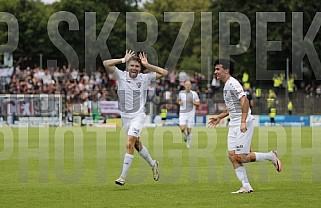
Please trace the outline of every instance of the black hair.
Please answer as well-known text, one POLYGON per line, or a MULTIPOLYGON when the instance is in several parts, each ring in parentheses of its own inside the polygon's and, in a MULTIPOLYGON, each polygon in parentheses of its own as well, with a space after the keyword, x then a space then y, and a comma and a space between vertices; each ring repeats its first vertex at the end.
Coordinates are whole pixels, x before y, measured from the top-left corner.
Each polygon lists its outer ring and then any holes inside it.
POLYGON ((224 70, 225 68, 225 70, 229 69, 229 74, 232 75, 233 75, 234 71, 234 67, 235 63, 232 59, 226 58, 219 58, 215 60, 214 63, 214 68, 217 65, 221 64, 224 70))

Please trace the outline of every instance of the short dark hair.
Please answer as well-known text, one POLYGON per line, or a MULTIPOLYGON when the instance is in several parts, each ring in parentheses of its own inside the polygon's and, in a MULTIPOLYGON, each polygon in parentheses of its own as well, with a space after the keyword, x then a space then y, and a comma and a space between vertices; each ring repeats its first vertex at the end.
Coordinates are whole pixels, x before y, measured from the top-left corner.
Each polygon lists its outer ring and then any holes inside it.
POLYGON ((140 58, 136 56, 133 56, 129 58, 128 62, 132 61, 136 61, 137 62, 141 65, 141 59, 140 58))
POLYGON ((234 67, 235 63, 232 59, 226 58, 219 58, 215 60, 214 63, 214 68, 217 65, 221 64, 224 70, 225 69, 229 69, 230 76, 231 75, 233 75, 234 71, 234 67))

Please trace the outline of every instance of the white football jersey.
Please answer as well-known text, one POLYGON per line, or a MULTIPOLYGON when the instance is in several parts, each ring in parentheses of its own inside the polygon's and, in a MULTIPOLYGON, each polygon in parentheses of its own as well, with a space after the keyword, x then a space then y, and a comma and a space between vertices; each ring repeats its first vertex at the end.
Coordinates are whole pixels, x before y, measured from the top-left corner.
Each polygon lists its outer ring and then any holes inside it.
MULTIPOLYGON (((229 125, 239 125, 241 124, 242 112, 240 100, 241 97, 246 95, 241 85, 235 78, 231 76, 227 82, 226 82, 223 90, 224 100, 228 110, 229 111, 230 121, 229 125)), ((251 111, 249 107, 247 118, 246 121, 249 121, 254 119, 252 115, 251 116, 251 111)))
POLYGON ((140 73, 134 79, 129 76, 129 72, 119 70, 117 66, 113 76, 117 81, 118 90, 117 91, 119 102, 120 115, 124 118, 131 118, 136 116, 142 113, 145 113, 145 107, 147 96, 148 87, 152 81, 156 81, 156 72, 153 72, 145 74, 140 73))
POLYGON ((191 113, 189 114, 195 115, 195 112, 196 108, 194 104, 193 106, 193 102, 199 102, 200 100, 198 95, 195 91, 191 90, 189 91, 191 92, 185 92, 187 91, 183 90, 179 92, 178 99, 180 99, 183 103, 180 107, 180 114, 191 113))

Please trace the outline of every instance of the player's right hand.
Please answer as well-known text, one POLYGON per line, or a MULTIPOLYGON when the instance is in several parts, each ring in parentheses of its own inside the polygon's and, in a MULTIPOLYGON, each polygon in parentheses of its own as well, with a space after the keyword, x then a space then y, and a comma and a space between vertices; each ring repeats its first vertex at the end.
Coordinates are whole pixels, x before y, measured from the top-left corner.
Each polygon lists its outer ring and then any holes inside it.
POLYGON ((124 58, 126 62, 133 56, 135 56, 135 51, 130 50, 126 50, 126 54, 125 54, 124 58))
POLYGON ((218 116, 214 116, 216 117, 211 117, 209 120, 208 125, 207 123, 208 128, 215 128, 218 123, 219 123, 220 119, 218 116))

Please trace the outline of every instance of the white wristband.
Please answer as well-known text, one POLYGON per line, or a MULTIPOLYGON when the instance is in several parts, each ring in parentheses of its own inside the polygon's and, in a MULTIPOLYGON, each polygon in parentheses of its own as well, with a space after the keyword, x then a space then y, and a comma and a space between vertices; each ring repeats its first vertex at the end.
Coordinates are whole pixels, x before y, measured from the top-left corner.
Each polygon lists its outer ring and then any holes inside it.
POLYGON ((123 58, 121 59, 122 63, 125 63, 126 62, 125 58, 123 58))

